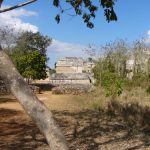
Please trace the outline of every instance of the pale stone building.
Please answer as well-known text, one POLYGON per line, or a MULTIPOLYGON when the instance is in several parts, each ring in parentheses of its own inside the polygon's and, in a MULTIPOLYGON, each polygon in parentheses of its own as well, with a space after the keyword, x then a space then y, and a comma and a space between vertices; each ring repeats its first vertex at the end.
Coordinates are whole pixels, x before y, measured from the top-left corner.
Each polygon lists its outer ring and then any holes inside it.
POLYGON ((67 73, 63 74, 65 73, 55 73, 57 74, 53 74, 50 79, 50 83, 55 84, 53 85, 66 84, 82 84, 86 85, 87 84, 91 84, 92 82, 92 76, 90 74, 84 73, 71 73, 65 74, 67 73))
POLYGON ((127 78, 131 80, 133 76, 134 68, 134 66, 135 62, 133 58, 131 58, 127 60, 126 63, 127 77, 127 78))
POLYGON ((92 68, 93 68, 95 64, 92 62, 87 61, 80 57, 66 57, 57 61, 55 66, 56 70, 56 73, 51 76, 50 79, 50 83, 55 84, 90 84, 94 82, 92 75, 92 68))
POLYGON ((77 57, 65 57, 65 58, 58 60, 55 67, 56 67, 56 73, 86 73, 86 72, 90 73, 95 64, 92 62, 87 61, 80 57, 79 58, 77 57))

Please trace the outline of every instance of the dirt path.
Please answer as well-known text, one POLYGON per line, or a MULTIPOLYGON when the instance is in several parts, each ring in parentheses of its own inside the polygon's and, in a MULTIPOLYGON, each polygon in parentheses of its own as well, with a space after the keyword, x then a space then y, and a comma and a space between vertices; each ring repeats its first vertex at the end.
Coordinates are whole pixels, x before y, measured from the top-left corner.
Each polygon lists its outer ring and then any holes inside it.
MULTIPOLYGON (((124 119, 119 116, 111 116, 104 112, 100 111, 94 111, 85 109, 85 105, 82 106, 83 102, 80 100, 79 96, 76 97, 72 95, 53 95, 49 92, 45 92, 37 96, 53 111, 54 116, 56 120, 59 124, 68 142, 69 146, 71 150, 136 150, 150 150, 150 130, 141 131, 140 129, 136 130, 131 130, 127 124, 124 119)), ((48 147, 44 138, 34 124, 26 114, 25 114, 20 105, 12 95, 8 95, 6 96, 0 96, 0 150, 48 150, 48 147)))

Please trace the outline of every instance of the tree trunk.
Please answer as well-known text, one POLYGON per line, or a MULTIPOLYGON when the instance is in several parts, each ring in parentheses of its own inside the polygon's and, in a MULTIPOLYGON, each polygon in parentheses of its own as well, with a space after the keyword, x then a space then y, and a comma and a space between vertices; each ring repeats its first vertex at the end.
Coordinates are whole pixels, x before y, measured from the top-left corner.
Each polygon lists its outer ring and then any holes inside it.
POLYGON ((0 46, 0 75, 2 79, 6 84, 6 85, 13 94, 18 100, 21 105, 22 105, 24 109, 27 113, 32 119, 36 124, 37 126, 44 135, 49 145, 50 149, 51 150, 68 150, 67 146, 66 141, 58 126, 56 124, 52 116, 52 114, 46 106, 41 102, 38 99, 29 87, 27 83, 23 80, 22 76, 20 75, 10 59, 7 55, 2 49, 0 46))

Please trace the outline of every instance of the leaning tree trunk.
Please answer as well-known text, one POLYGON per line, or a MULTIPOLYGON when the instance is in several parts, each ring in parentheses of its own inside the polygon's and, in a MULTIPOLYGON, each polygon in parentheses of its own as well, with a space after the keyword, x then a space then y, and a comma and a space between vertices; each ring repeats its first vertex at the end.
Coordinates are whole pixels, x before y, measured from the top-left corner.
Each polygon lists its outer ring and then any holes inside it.
POLYGON ((18 100, 23 107, 24 109, 27 113, 32 119, 36 124, 37 126, 44 135, 49 145, 50 149, 51 150, 68 150, 67 146, 66 141, 58 126, 56 124, 52 116, 52 114, 46 106, 41 102, 38 99, 29 87, 27 83, 23 80, 22 76, 20 75, 15 67, 12 62, 4 51, 3 51, 1 47, 0 48, 0 75, 2 79, 13 94, 18 100))

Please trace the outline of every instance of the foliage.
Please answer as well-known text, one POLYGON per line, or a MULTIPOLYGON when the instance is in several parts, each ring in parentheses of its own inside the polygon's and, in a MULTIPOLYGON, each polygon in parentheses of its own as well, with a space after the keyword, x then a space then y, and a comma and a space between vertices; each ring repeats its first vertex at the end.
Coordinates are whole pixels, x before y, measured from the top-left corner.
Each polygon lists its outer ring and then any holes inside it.
POLYGON ((121 95, 123 90, 123 82, 122 78, 119 77, 116 73, 108 72, 104 72, 102 75, 102 88, 103 86, 106 92, 106 96, 112 96, 112 98, 116 98, 114 97, 121 95))
MULTIPOLYGON (((96 12, 98 11, 98 9, 102 7, 104 11, 104 16, 105 16, 107 21, 109 22, 111 21, 115 21, 117 20, 117 16, 114 10, 114 7, 116 0, 101 0, 97 1, 87 0, 66 0, 65 2, 58 0, 53 0, 53 6, 59 9, 59 12, 55 17, 56 22, 58 23, 60 22, 61 14, 65 13, 66 14, 72 16, 81 16, 84 22, 87 26, 87 27, 92 28, 94 27, 93 18, 94 20, 96 16, 96 12), (65 8, 63 8, 63 5, 65 5, 65 8)), ((0 13, 6 12, 23 6, 30 4, 37 1, 38 0, 30 0, 30 1, 13 6, 0 10, 0 13)), ((5 0, 0 0, 0 8, 3 1, 5 0)))
POLYGON ((94 68, 93 69, 94 77, 96 80, 96 85, 100 85, 101 86, 105 89, 106 95, 106 96, 110 96, 114 98, 114 97, 118 96, 122 93, 123 89, 123 85, 124 79, 126 76, 126 61, 128 57, 127 58, 128 47, 124 40, 120 40, 104 45, 106 46, 102 46, 101 50, 106 52, 105 53, 104 56, 98 59, 94 68))
POLYGON ((14 58, 17 68, 22 76, 25 78, 38 79, 42 79, 46 78, 46 63, 45 65, 46 60, 45 56, 40 54, 39 51, 35 51, 31 53, 30 53, 17 57, 14 58))
POLYGON ((119 95, 123 92, 123 87, 129 90, 136 87, 141 87, 146 89, 150 80, 150 58, 149 51, 150 49, 148 45, 145 45, 142 40, 138 40, 134 43, 132 48, 124 41, 123 40, 119 40, 119 41, 112 42, 105 45, 101 47, 100 51, 104 51, 104 53, 103 57, 99 58, 96 63, 95 67, 93 69, 94 77, 96 81, 96 85, 99 85, 104 88, 106 92, 106 96, 110 96, 114 97, 119 95), (133 62, 132 66, 128 68, 127 65, 127 60, 132 60, 133 62), (127 74, 131 74, 129 75, 133 76, 129 79, 127 78, 127 74))
POLYGON ((105 69, 103 68, 102 68, 102 64, 100 63, 95 66, 93 70, 95 79, 96 79, 96 84, 98 85, 102 85, 100 86, 104 87, 106 94, 106 96, 112 96, 114 98, 115 96, 119 96, 122 93, 123 89, 123 79, 116 73, 115 72, 113 68, 113 66, 109 61, 108 66, 107 65, 106 64, 105 69), (104 69, 105 70, 101 70, 103 69, 104 69), (107 67, 106 69, 106 65, 107 67))
POLYGON ((125 77, 126 75, 126 63, 128 56, 128 47, 124 40, 120 40, 118 41, 117 41, 107 44, 106 45, 101 47, 100 51, 104 51, 105 52, 103 57, 99 58, 96 64, 94 70, 93 68, 94 75, 97 80, 97 81, 99 85, 102 76, 101 74, 106 71, 108 72, 112 72, 118 74, 118 76, 125 77))
MULTIPOLYGON (((47 36, 40 35, 42 34, 38 32, 37 33, 27 32, 23 32, 19 37, 17 40, 15 48, 13 49, 13 53, 17 53, 17 54, 21 55, 34 52, 35 51, 39 51, 40 53, 41 54, 45 56, 46 57, 46 48, 51 44, 52 40, 53 39, 51 39, 47 36)), ((47 59, 48 61, 48 58, 46 58, 47 59)))
POLYGON ((137 87, 141 87, 146 88, 149 82, 149 78, 147 74, 143 72, 142 73, 140 72, 136 73, 135 71, 132 78, 132 80, 130 80, 126 79, 125 82, 125 86, 129 89, 130 88, 131 89, 137 87))
POLYGON ((115 1, 117 0, 101 0, 97 2, 93 2, 92 0, 66 0, 66 2, 68 6, 68 8, 63 8, 63 6, 60 0, 53 0, 53 4, 56 8, 60 9, 60 13, 56 15, 55 19, 57 23, 59 23, 61 18, 61 14, 65 13, 70 15, 71 16, 81 16, 84 22, 87 26, 87 27, 92 28, 94 27, 93 19, 95 19, 96 15, 97 10, 98 12, 99 4, 104 10, 104 16, 105 16, 107 21, 109 22, 112 21, 116 21, 117 19, 116 13, 115 13, 114 9, 115 1))
POLYGON ((101 85, 102 71, 102 66, 101 59, 99 59, 99 60, 96 64, 94 68, 92 70, 94 74, 94 79, 95 77, 96 83, 94 84, 98 85, 101 85))
POLYGON ((46 36, 41 35, 39 32, 35 33, 29 32, 25 32, 21 34, 16 43, 16 45, 13 49, 10 55, 13 61, 21 75, 26 78, 37 79, 42 79, 46 78, 46 62, 48 59, 46 55, 46 48, 50 45, 51 41, 51 39, 46 36))

